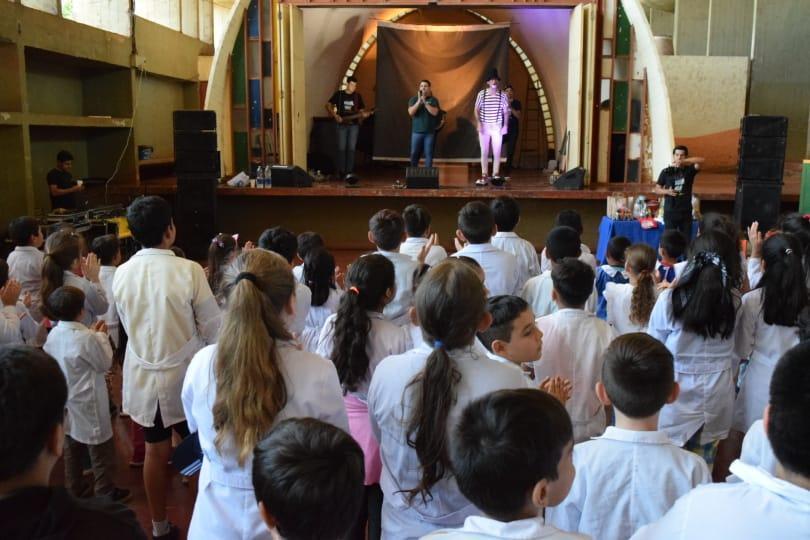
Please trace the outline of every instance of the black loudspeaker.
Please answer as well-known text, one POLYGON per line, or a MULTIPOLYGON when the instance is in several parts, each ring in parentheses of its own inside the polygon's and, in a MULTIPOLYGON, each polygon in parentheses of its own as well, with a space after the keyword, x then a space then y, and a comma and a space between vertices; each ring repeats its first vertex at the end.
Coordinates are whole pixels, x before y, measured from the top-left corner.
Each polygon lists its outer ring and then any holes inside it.
POLYGON ((216 131, 216 115, 214 111, 202 110, 177 110, 173 112, 173 122, 175 131, 216 131))
POLYGON ((200 131, 196 132, 180 131, 176 131, 174 135, 174 145, 175 151, 217 151, 217 138, 216 131, 200 131))
POLYGON ((179 177, 188 173, 206 173, 210 176, 219 177, 220 169, 220 156, 218 151, 214 150, 181 150, 175 149, 175 170, 179 177))
POLYGON ((211 239, 217 234, 216 215, 216 192, 218 181, 218 177, 198 178, 192 178, 179 176, 177 182, 176 205, 176 213, 175 217, 177 232, 177 243, 185 252, 188 258, 196 260, 206 260, 208 249, 211 239))
POLYGON ((786 147, 786 137, 762 137, 742 136, 739 145, 739 155, 740 159, 753 159, 764 158, 777 159, 784 156, 786 147))
POLYGON ((737 184, 734 209, 734 220, 743 227, 747 227, 754 221, 758 221, 760 230, 766 231, 776 224, 780 211, 781 189, 781 183, 745 181, 737 184))
POLYGON ((439 189, 439 170, 435 167, 407 167, 405 174, 407 188, 416 189, 439 189))
POLYGON ((553 185, 555 189, 570 190, 576 190, 583 189, 586 170, 582 167, 579 167, 572 169, 559 176, 553 185))
POLYGON ((216 127, 216 116, 213 111, 195 110, 181 110, 173 112, 174 130, 174 138, 175 172, 178 177, 190 175, 198 176, 203 175, 207 178, 220 176, 220 158, 217 150, 216 127))
POLYGON ((271 168, 271 178, 273 187, 290 187, 299 188, 312 187, 313 179, 308 173, 298 166, 289 166, 273 165, 271 168))
POLYGON ((756 137, 787 137, 788 121, 786 117, 780 116, 763 116, 753 115, 744 117, 741 120, 740 132, 743 137, 751 136, 756 137))
POLYGON ((741 119, 741 134, 739 144, 738 173, 738 183, 750 181, 781 184, 783 174, 788 121, 786 117, 770 116, 748 116, 741 119))
POLYGON ((747 180, 780 182, 783 174, 784 162, 778 159, 740 159, 738 166, 738 178, 741 182, 747 180))

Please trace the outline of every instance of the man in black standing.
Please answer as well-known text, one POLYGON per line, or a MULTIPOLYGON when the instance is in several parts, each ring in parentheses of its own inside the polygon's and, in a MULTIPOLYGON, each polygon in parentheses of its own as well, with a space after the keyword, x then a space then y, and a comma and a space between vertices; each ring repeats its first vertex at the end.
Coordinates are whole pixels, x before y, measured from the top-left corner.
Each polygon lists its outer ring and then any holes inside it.
POLYGON ((340 179, 353 174, 356 145, 360 129, 360 123, 372 113, 365 110, 365 106, 362 97, 357 91, 357 80, 353 75, 346 78, 346 90, 340 90, 334 93, 325 106, 328 113, 337 123, 337 166, 340 179))
POLYGON ((52 209, 62 208, 64 209, 73 210, 77 208, 76 193, 84 189, 82 183, 74 179, 71 173, 73 157, 71 153, 65 150, 61 150, 57 155, 56 159, 57 163, 55 168, 50 171, 47 175, 47 182, 52 205, 52 209))
POLYGON ((508 130, 504 139, 504 143, 506 147, 506 159, 505 168, 507 173, 511 172, 513 165, 513 160, 518 140, 519 130, 519 122, 521 115, 521 102, 514 98, 514 87, 510 84, 506 86, 505 91, 509 104, 510 112, 508 123, 508 130))
POLYGON ((704 162, 704 158, 696 157, 688 158, 688 147, 679 144, 673 149, 671 165, 663 169, 660 174, 654 190, 656 194, 665 195, 664 212, 665 229, 678 229, 687 239, 691 239, 692 221, 692 195, 694 180, 700 168, 700 164, 704 162))

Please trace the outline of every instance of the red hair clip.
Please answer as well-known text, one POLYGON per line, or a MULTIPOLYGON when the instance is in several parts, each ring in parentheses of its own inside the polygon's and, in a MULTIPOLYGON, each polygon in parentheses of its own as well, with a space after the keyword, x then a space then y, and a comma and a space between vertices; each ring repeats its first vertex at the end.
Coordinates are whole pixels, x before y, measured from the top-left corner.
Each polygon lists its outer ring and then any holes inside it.
POLYGON ((358 288, 353 286, 349 288, 349 291, 359 296, 360 293, 358 288))

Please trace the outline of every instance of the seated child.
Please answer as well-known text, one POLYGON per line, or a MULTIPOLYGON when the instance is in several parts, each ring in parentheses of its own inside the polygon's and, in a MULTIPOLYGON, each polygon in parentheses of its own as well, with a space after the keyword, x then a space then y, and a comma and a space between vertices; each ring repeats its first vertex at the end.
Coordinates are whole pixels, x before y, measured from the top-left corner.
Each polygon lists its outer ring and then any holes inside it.
POLYGON ((207 279, 212 292, 217 300, 218 305, 223 308, 225 297, 221 283, 223 270, 239 253, 239 248, 237 239, 233 236, 229 234, 219 233, 212 240, 209 246, 208 253, 208 258, 206 270, 207 279))
POLYGON ((670 511, 658 521, 641 529, 633 538, 638 540, 701 539, 705 540, 751 538, 806 538, 808 533, 808 516, 810 512, 810 456, 807 449, 810 436, 810 377, 810 343, 804 342, 785 353, 778 363, 771 379, 769 404, 764 412, 763 425, 777 461, 775 474, 737 460, 732 463, 730 471, 740 479, 739 483, 717 483, 698 487, 677 501, 670 511))
POLYGON ((40 249, 45 241, 41 226, 34 217, 23 216, 12 220, 9 226, 9 235, 16 248, 8 256, 7 261, 9 268, 9 277, 20 283, 22 295, 30 294, 34 306, 38 305, 42 278, 42 270, 44 259, 44 254, 40 249))
POLYGON ((566 412, 558 401, 546 393, 530 389, 493 391, 467 405, 450 440, 450 456, 456 481, 461 492, 483 514, 467 517, 462 527, 456 530, 447 529, 434 532, 421 538, 430 540, 495 539, 583 539, 587 536, 562 531, 544 522, 543 512, 561 503, 568 493, 576 475, 572 460, 572 425, 566 412))
POLYGON ((292 418, 280 422, 256 445, 253 456, 252 481, 260 513, 267 525, 285 540, 342 540, 357 520, 361 510, 364 488, 363 483, 364 473, 363 454, 357 443, 342 430, 328 423, 312 418, 292 418))
MULTIPOLYGON (((277 253, 286 259, 292 269, 297 250, 297 238, 289 231, 279 226, 264 230, 258 241, 258 247, 277 253)), ((288 330, 296 337, 300 336, 305 328, 305 324, 311 304, 311 290, 304 284, 296 281, 295 296, 295 313, 291 318, 287 313, 283 314, 287 319, 288 330)))
POLYGON ((43 349, 56 359, 66 378, 68 387, 67 416, 67 430, 65 438, 65 481, 67 489, 76 497, 85 493, 82 458, 85 447, 89 454, 94 478, 93 492, 97 496, 106 496, 117 502, 124 502, 130 498, 130 491, 116 487, 114 483, 115 467, 115 447, 110 416, 109 399, 105 376, 112 366, 112 350, 103 320, 96 321, 90 329, 82 323, 85 299, 82 290, 71 286, 62 286, 51 292, 46 301, 47 310, 59 323, 50 331, 43 349))
POLYGON ((553 288, 552 296, 559 309, 555 313, 538 318, 536 322, 544 337, 543 343, 542 360, 534 364, 536 377, 541 380, 547 376, 559 376, 572 382, 573 386, 571 398, 566 404, 573 424, 575 442, 580 442, 594 436, 600 436, 604 430, 606 421, 604 408, 593 391, 594 386, 601 376, 603 354, 616 335, 612 327, 583 308, 592 292, 594 273, 590 266, 574 258, 565 258, 555 264, 551 274, 553 288))
POLYGON ((658 293, 654 279, 656 257, 654 249, 645 243, 637 243, 629 247, 626 252, 625 271, 629 279, 629 283, 607 283, 604 292, 607 311, 607 320, 616 330, 619 335, 635 332, 646 331, 648 321, 658 293))
POLYGON ((309 232, 300 233, 297 237, 297 255, 302 264, 294 266, 293 270, 293 274, 296 279, 303 283, 303 279, 304 261, 311 250, 317 248, 323 248, 325 245, 322 236, 316 232, 307 231, 309 232))
POLYGON ((578 474, 564 503, 546 512, 548 522, 560 528, 588 534, 596 540, 627 540, 640 527, 656 520, 665 514, 677 499, 698 485, 712 481, 707 466, 701 458, 672 444, 664 432, 657 430, 658 415, 662 406, 677 399, 679 388, 675 381, 672 355, 663 344, 646 334, 634 333, 616 338, 605 353, 601 381, 596 383, 596 394, 604 406, 612 406, 615 416, 615 426, 609 426, 601 437, 574 446, 574 464, 578 474))
MULTIPOLYGON (((431 216, 427 209, 423 206, 418 204, 411 204, 404 209, 402 215, 407 237, 404 242, 400 245, 400 253, 406 254, 417 260, 418 256, 432 235, 431 230, 431 216)), ((434 266, 443 260, 448 256, 446 250, 440 245, 434 244, 430 249, 425 258, 424 263, 430 266, 434 266)))
POLYGON ((99 273, 99 279, 108 301, 108 310, 100 319, 106 323, 107 330, 115 348, 119 348, 119 327, 120 323, 112 289, 112 284, 117 266, 123 261, 118 237, 113 233, 95 238, 91 244, 91 250, 98 258, 100 264, 99 273))
POLYGON ((621 284, 628 283, 629 279, 625 270, 625 252, 631 244, 630 240, 623 236, 614 236, 608 243, 606 257, 606 263, 597 269, 595 286, 597 294, 597 308, 596 315, 602 319, 607 319, 607 312, 606 301, 604 297, 605 288, 607 283, 614 283, 621 284))
POLYGON ((18 307, 21 303, 19 300, 21 289, 21 284, 15 280, 9 278, 9 268, 5 260, 0 259, 0 345, 19 344, 24 343, 22 324, 22 319, 28 311, 21 312, 18 307))
POLYGON ((527 280, 540 274, 540 265, 535 247, 528 241, 520 237, 514 231, 520 220, 520 208, 516 200, 509 196, 502 196, 492 200, 490 206, 495 220, 497 231, 491 242, 496 247, 514 255, 517 259, 522 275, 520 281, 521 289, 527 280))
POLYGON ((337 288, 335 281, 335 260, 331 253, 319 246, 308 251, 303 267, 302 282, 308 286, 312 293, 311 306, 305 322, 305 328, 300 340, 305 349, 311 352, 316 352, 319 337, 322 329, 329 316, 336 312, 343 292, 337 288))
MULTIPOLYGON (((567 226, 574 229, 580 237, 583 233, 583 227, 581 217, 575 210, 562 210, 555 218, 554 227, 567 226)), ((580 252, 579 259, 588 264, 596 271, 597 265, 596 259, 592 254, 590 249, 585 243, 580 243, 580 252)), ((540 263, 542 273, 551 269, 551 261, 548 257, 545 247, 541 253, 541 258, 540 263)))
POLYGON ((659 253, 661 259, 657 266, 658 277, 657 281, 663 283, 672 283, 680 274, 685 266, 685 262, 679 262, 685 256, 688 242, 685 236, 677 229, 665 230, 660 239, 658 254, 659 253))

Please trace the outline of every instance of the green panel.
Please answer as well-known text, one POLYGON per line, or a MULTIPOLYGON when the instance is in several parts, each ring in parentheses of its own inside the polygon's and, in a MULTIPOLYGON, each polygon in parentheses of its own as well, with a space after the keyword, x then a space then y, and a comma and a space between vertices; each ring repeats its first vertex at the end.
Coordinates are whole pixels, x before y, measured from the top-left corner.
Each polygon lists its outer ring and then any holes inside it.
POLYGON ((244 33, 243 26, 240 30, 234 46, 232 57, 232 104, 241 105, 245 105, 247 101, 246 80, 246 67, 244 33))
POLYGON ((617 27, 615 51, 615 56, 629 56, 630 52, 631 34, 631 25, 621 3, 619 3, 617 11, 617 27))
POLYGON ((243 171, 250 174, 248 150, 248 134, 243 132, 233 132, 233 146, 235 166, 235 171, 243 171))
POLYGON ((614 81, 613 119, 613 132, 625 132, 627 128, 628 114, 628 83, 621 81, 614 81))
POLYGON ((799 213, 805 214, 810 213, 810 161, 804 161, 801 179, 801 185, 799 209, 799 213))

